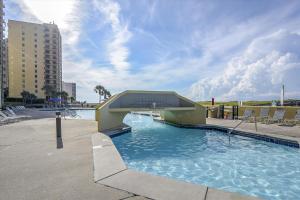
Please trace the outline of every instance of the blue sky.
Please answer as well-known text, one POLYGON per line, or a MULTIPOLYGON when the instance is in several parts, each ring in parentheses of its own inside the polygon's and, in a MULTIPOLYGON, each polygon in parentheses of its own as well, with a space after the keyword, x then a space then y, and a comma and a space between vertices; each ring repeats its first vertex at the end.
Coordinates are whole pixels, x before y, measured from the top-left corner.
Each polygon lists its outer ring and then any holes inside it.
POLYGON ((205 1, 197 0, 165 0, 161 1, 155 0, 81 0, 4 0, 5 4, 6 19, 14 19, 40 23, 54 21, 60 28, 63 41, 63 80, 77 82, 77 89, 78 99, 96 103, 98 98, 93 89, 95 85, 101 84, 114 93, 129 89, 164 90, 174 90, 183 95, 196 100, 209 100, 212 96, 219 100, 265 100, 279 99, 281 85, 285 84, 287 98, 300 98, 300 1, 286 0, 255 0, 249 1, 243 0, 209 0, 205 1))

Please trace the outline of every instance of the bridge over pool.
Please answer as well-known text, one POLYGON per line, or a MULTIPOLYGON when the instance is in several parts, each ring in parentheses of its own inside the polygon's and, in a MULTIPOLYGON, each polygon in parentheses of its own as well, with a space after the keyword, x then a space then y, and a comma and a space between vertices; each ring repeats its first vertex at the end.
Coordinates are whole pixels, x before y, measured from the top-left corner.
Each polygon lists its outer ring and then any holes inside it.
POLYGON ((189 125, 206 124, 206 111, 204 107, 184 97, 179 95, 175 92, 169 91, 136 91, 128 90, 113 96, 108 100, 96 109, 96 119, 98 122, 98 129, 100 132, 102 131, 118 129, 124 127, 123 120, 126 115, 131 112, 142 111, 152 111, 159 112, 162 119, 168 122, 185 125, 189 125))

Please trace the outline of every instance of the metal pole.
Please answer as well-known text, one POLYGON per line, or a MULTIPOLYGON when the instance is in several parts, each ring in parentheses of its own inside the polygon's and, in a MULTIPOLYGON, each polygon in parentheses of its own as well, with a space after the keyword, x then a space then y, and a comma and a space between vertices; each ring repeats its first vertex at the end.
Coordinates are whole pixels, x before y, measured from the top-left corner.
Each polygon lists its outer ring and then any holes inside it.
POLYGON ((257 124, 256 115, 254 117, 255 125, 256 133, 257 131, 257 124))
POLYGON ((57 138, 61 138, 61 113, 60 112, 56 112, 56 136, 57 138))

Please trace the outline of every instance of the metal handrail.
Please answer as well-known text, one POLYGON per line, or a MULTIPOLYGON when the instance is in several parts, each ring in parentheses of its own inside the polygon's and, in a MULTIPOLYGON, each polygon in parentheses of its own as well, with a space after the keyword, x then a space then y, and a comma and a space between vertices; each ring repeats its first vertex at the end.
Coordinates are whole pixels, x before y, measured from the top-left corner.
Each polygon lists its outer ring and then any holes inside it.
MULTIPOLYGON (((229 143, 230 145, 230 143, 231 139, 230 141, 231 134, 235 129, 236 131, 236 127, 237 128, 244 122, 250 118, 252 116, 249 116, 247 117, 237 124, 234 128, 230 129, 231 130, 227 132, 229 143)), ((256 117, 254 114, 254 120, 256 132, 257 132, 257 124, 256 117)))

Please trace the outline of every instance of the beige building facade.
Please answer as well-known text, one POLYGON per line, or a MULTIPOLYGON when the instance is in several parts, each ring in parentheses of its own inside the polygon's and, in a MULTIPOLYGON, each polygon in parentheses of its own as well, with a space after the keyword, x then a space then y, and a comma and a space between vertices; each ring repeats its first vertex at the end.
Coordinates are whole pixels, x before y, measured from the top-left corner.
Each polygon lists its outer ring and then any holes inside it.
POLYGON ((8 74, 9 76, 8 71, 8 49, 7 47, 8 41, 6 37, 3 42, 3 57, 2 62, 3 60, 2 79, 3 77, 2 82, 2 87, 4 91, 7 89, 8 89, 8 74))
POLYGON ((68 93, 68 99, 72 98, 71 97, 75 98, 73 99, 76 100, 76 83, 63 82, 62 86, 62 90, 68 93))
POLYGON ((36 95, 38 99, 43 99, 46 97, 44 87, 51 87, 58 92, 60 92, 62 88, 62 65, 61 36, 57 25, 53 24, 40 24, 9 20, 8 23, 8 52, 9 94, 9 98, 22 98, 21 94, 24 90, 36 95))
POLYGON ((4 95, 3 80, 3 70, 4 64, 3 62, 4 58, 3 54, 4 38, 4 18, 3 20, 4 14, 4 5, 3 0, 0 0, 0 108, 1 110, 4 100, 3 93, 4 95))

